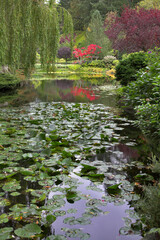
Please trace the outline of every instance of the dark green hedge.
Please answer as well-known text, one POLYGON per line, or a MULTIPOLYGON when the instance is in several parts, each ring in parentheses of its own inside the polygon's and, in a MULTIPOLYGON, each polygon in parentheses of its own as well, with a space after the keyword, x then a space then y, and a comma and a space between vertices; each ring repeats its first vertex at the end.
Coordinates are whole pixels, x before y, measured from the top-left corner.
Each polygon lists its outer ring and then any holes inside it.
POLYGON ((17 77, 11 74, 0 73, 0 91, 12 90, 16 88, 18 85, 19 87, 20 82, 21 81, 17 79, 17 77))

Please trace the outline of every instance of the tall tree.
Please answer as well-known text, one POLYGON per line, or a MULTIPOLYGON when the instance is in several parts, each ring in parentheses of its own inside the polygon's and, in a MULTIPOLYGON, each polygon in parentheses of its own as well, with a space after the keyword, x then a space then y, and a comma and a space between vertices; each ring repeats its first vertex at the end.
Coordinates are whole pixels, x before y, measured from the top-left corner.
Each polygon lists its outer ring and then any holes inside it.
POLYGON ((97 10, 92 14, 90 23, 86 31, 86 41, 87 45, 91 44, 95 44, 100 46, 101 48, 102 46, 101 53, 101 57, 103 57, 107 55, 111 52, 111 43, 107 36, 105 35, 103 25, 102 18, 99 11, 97 10))
POLYGON ((70 0, 60 0, 59 3, 63 8, 68 9, 69 9, 70 5, 70 0))
POLYGON ((42 65, 48 69, 52 65, 54 64, 58 46, 59 40, 59 27, 60 19, 63 14, 63 22, 65 23, 63 29, 67 33, 73 33, 73 27, 72 20, 70 14, 66 10, 61 8, 57 8, 57 5, 55 4, 55 0, 25 0, 0 0, 0 23, 0 65, 8 65, 13 71, 18 68, 23 68, 26 75, 29 73, 34 66, 36 59, 36 52, 38 48, 41 56, 41 61, 42 65))
POLYGON ((126 8, 122 13, 120 17, 117 16, 113 22, 113 24, 107 29, 106 33, 109 38, 112 42, 113 46, 113 48, 119 50, 120 52, 124 52, 125 51, 129 53, 131 52, 142 51, 146 51, 151 48, 154 48, 155 46, 160 47, 160 10, 156 9, 152 9, 148 10, 141 8, 143 9, 132 9, 126 8))
MULTIPOLYGON (((70 4, 71 5, 67 4, 67 8, 70 12, 74 20, 75 31, 76 30, 81 30, 87 27, 91 19, 91 16, 94 11, 97 10, 99 11, 101 15, 103 20, 105 19, 105 16, 107 12, 112 11, 116 11, 120 14, 124 8, 124 6, 135 7, 135 5, 141 0, 68 0, 68 1, 70 4)), ((67 0, 62 0, 59 2, 67 2, 67 0)))
POLYGON ((140 8, 151 9, 160 9, 160 0, 143 0, 139 2, 138 5, 140 8))

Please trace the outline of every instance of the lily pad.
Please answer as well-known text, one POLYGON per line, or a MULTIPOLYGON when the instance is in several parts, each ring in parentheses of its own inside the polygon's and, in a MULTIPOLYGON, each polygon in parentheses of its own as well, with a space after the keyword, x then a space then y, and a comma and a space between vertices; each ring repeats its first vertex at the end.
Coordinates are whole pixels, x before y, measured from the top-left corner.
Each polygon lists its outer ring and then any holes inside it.
POLYGON ((67 238, 65 236, 61 235, 53 235, 49 236, 45 239, 48 240, 67 240, 67 238))
POLYGON ((0 231, 0 239, 3 240, 10 239, 11 237, 11 235, 10 235, 13 230, 13 228, 11 227, 4 227, 6 228, 1 228, 0 231))
POLYGON ((0 217, 0 224, 5 223, 7 223, 9 221, 8 216, 7 214, 1 214, 0 217))
POLYGON ((2 188, 4 191, 13 192, 17 190, 17 189, 21 189, 20 183, 16 180, 14 179, 12 180, 10 180, 6 182, 2 188))
POLYGON ((41 233, 41 229, 37 224, 33 223, 32 224, 28 224, 21 228, 16 229, 15 232, 16 235, 22 238, 32 238, 36 235, 41 233))
POLYGON ((116 195, 120 193, 121 192, 121 188, 120 190, 119 187, 121 184, 121 183, 117 184, 111 186, 107 188, 107 192, 110 194, 116 195))

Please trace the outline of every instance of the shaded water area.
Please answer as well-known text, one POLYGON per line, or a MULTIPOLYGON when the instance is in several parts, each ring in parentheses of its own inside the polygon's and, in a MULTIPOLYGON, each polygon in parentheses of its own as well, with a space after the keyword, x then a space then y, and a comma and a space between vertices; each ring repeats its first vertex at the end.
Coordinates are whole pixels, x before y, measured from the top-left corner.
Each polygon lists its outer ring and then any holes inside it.
POLYGON ((133 124, 132 120, 122 117, 116 103, 115 85, 111 84, 106 78, 85 78, 81 75, 74 78, 71 73, 68 77, 53 75, 54 79, 45 79, 45 74, 39 73, 32 80, 23 83, 17 94, 7 108, 3 107, 0 112, 0 126, 1 130, 0 141, 0 170, 1 187, 0 198, 0 236, 7 236, 2 239, 27 239, 27 238, 48 240, 53 239, 129 240, 141 240, 140 231, 131 227, 140 220, 131 203, 138 201, 139 195, 134 192, 133 171, 127 172, 126 167, 133 167, 132 161, 137 162, 145 157, 147 147, 143 141, 143 137, 133 124), (39 226, 38 230, 35 225, 39 226))

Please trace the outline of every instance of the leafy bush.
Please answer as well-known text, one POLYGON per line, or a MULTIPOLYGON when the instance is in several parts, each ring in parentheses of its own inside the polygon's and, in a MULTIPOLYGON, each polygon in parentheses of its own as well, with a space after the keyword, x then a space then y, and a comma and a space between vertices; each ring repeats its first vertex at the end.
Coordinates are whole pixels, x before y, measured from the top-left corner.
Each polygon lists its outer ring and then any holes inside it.
POLYGON ((115 59, 116 61, 116 57, 115 57, 111 55, 107 55, 109 56, 105 56, 103 59, 103 61, 107 64, 112 64, 115 59))
POLYGON ((125 86, 132 81, 135 81, 137 78, 137 74, 136 76, 137 71, 141 69, 146 67, 147 65, 147 57, 145 53, 143 52, 135 52, 137 53, 133 53, 129 54, 127 58, 120 60, 118 65, 116 67, 116 75, 115 73, 116 79, 118 82, 119 80, 121 84, 125 86))
POLYGON ((115 57, 111 55, 107 55, 109 56, 105 56, 103 59, 104 63, 105 63, 107 68, 111 68, 117 65, 119 62, 116 58, 117 57, 115 57))
POLYGON ((81 67, 81 65, 77 64, 72 64, 67 66, 68 68, 69 69, 73 71, 78 71, 81 67))
POLYGON ((160 224, 160 193, 159 186, 148 186, 144 187, 144 195, 143 199, 140 199, 135 206, 138 212, 141 216, 144 223, 150 228, 159 228, 160 224))
POLYGON ((88 61, 81 64, 82 67, 89 67, 87 66, 91 67, 104 68, 106 68, 106 65, 103 60, 94 60, 92 61, 88 61))
POLYGON ((160 105, 158 104, 152 104, 148 103, 146 104, 138 105, 140 106, 136 107, 137 122, 136 120, 137 125, 141 128, 145 135, 152 136, 152 138, 160 138, 160 105))
POLYGON ((20 81, 13 75, 8 73, 9 74, 1 73, 0 74, 0 88, 1 92, 3 90, 11 90, 17 87, 18 86, 20 81))
POLYGON ((71 48, 67 47, 63 47, 59 48, 57 56, 59 58, 64 58, 67 62, 67 59, 71 58, 71 48))
POLYGON ((157 139, 157 140, 160 139, 160 77, 159 73, 160 65, 160 54, 158 48, 156 51, 150 52, 146 55, 148 62, 148 66, 139 72, 136 76, 137 76, 137 80, 128 84, 127 86, 123 88, 121 95, 124 99, 124 105, 128 107, 132 107, 135 109, 137 120, 136 122, 145 134, 151 137, 151 136, 157 139))

